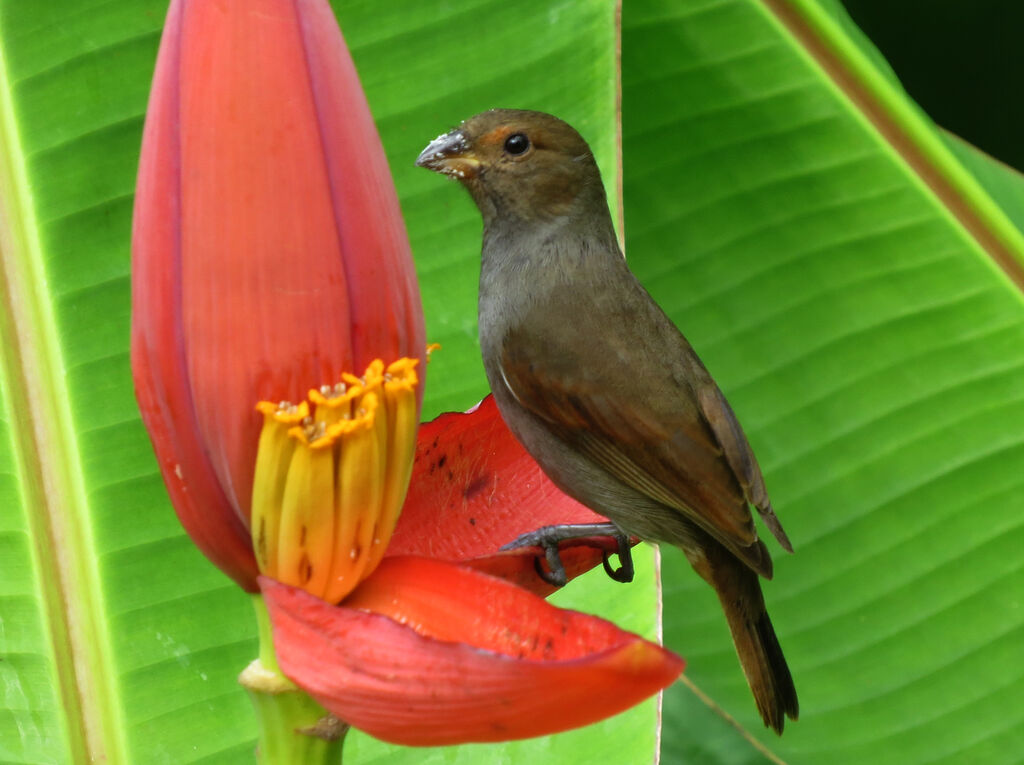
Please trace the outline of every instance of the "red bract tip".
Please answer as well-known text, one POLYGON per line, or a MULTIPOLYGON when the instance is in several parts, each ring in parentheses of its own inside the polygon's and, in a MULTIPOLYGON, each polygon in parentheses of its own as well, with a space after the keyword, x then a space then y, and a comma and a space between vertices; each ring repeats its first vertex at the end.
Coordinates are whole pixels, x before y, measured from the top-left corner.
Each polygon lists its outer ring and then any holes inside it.
POLYGON ((261 577, 260 583, 270 612, 280 664, 285 674, 341 719, 383 740, 408 745, 434 746, 475 741, 499 741, 545 735, 588 724, 623 711, 676 680, 684 665, 679 657, 602 619, 553 607, 540 598, 505 581, 451 563, 406 556, 389 558, 338 608, 298 590, 261 577))

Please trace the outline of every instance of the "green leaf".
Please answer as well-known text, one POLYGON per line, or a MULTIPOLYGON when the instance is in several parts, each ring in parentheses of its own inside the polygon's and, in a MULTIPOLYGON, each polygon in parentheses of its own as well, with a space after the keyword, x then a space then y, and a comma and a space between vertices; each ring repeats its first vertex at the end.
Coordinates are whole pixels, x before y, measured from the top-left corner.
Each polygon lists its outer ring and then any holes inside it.
POLYGON ((995 202, 1016 226, 1020 230, 1024 233, 1024 176, 1018 171, 997 161, 970 145, 950 134, 944 134, 943 137, 948 147, 967 170, 971 172, 995 202))
MULTIPOLYGON (((253 712, 235 677, 255 654, 255 625, 246 597, 197 553, 173 516, 134 402, 129 367, 129 246, 132 200, 142 121, 167 0, 57 0, 0 4, 0 244, 2 251, 0 459, 0 626, 0 762, 19 763, 238 763, 253 762, 253 712)), ((587 133, 609 178, 616 173, 616 75, 614 2, 582 0, 553 7, 544 2, 458 4, 407 0, 336 4, 382 133, 406 215, 421 278, 430 339, 445 344, 431 364, 424 415, 471 406, 486 392, 474 331, 480 219, 462 190, 411 164, 431 137, 477 111, 496 106, 535 107, 564 114, 587 133)), ((422 751, 388 747, 353 733, 346 762, 500 762, 593 760, 613 744, 624 762, 650 762, 654 750, 656 707, 653 700, 629 713, 580 732, 503 746, 422 751)), ((656 611, 651 556, 641 555, 642 582, 618 590, 596 575, 573 584, 560 603, 605 615, 633 630, 654 635, 656 611)))
MULTIPOLYGON (((825 12, 811 1, 702 0, 693 3, 625 3, 623 45, 624 185, 628 255, 640 277, 693 343, 729 397, 761 461, 774 505, 796 548, 793 557, 780 552, 765 596, 801 696, 801 718, 779 739, 764 731, 737 663, 716 599, 676 550, 665 552, 666 643, 687 653, 687 677, 775 756, 788 763, 1011 762, 1024 747, 1024 710, 1018 685, 1024 673, 1021 555, 1024 440, 1024 309, 1019 278, 1022 237, 976 178, 1012 213, 1019 216, 1020 178, 960 149, 950 152, 937 131, 825 12), (895 127, 883 134, 871 120, 875 109, 895 127), (837 74, 862 91, 857 99, 839 85, 837 74), (821 66, 821 52, 832 57, 832 69, 821 66)), ((767 761, 734 728, 691 723, 694 699, 678 685, 666 699, 665 759, 718 763, 767 761)))

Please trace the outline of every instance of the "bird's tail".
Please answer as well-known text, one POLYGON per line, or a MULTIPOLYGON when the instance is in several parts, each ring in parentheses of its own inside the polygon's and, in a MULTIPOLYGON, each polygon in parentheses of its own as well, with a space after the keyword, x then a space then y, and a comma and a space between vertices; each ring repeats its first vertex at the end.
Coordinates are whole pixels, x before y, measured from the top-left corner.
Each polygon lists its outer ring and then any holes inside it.
POLYGON ((792 677, 765 606, 758 576, 723 548, 724 555, 719 557, 711 571, 712 583, 716 590, 725 613, 739 659, 765 725, 782 734, 786 716, 795 721, 798 717, 798 701, 792 677))

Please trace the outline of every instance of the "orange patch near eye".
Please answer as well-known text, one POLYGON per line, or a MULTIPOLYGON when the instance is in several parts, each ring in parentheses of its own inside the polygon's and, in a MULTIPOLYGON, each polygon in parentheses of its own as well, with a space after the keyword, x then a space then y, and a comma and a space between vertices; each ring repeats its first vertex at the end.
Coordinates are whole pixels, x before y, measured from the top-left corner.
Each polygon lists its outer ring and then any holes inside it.
POLYGON ((499 145, 503 144, 506 138, 514 132, 518 132, 512 127, 507 125, 496 128, 485 134, 478 139, 478 143, 483 146, 494 145, 499 145))

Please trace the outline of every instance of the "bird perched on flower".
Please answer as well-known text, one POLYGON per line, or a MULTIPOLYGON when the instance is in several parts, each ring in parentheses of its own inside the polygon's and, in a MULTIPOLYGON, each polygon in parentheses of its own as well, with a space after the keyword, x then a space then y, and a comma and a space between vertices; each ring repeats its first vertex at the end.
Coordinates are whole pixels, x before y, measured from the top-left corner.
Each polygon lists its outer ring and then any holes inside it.
POLYGON ((632 578, 626 535, 680 546, 694 569, 716 590, 725 613, 742 667, 765 724, 781 734, 786 717, 797 719, 798 703, 792 678, 765 607, 758 577, 772 578, 772 558, 754 528, 751 505, 786 551, 793 550, 772 508, 758 463, 730 406, 691 346, 629 270, 616 238, 599 170, 587 144, 569 124, 540 112, 495 109, 475 116, 428 144, 416 164, 453 177, 467 189, 480 210, 484 223, 479 303, 480 341, 487 377, 500 410, 509 427, 559 488, 610 520, 613 527, 552 527, 516 541, 545 547, 553 581, 559 581, 558 543, 566 538, 606 532, 620 537, 621 579, 632 578))

